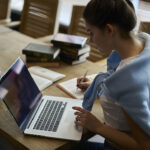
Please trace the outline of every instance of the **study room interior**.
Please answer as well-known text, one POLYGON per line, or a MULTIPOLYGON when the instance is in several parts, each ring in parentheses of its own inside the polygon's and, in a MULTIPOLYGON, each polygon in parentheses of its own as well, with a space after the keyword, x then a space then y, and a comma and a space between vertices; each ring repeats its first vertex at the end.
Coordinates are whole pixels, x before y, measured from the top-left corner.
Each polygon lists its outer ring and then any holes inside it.
MULTIPOLYGON (((86 24, 83 15, 84 8, 90 0, 0 0, 0 80, 1 80, 0 84, 4 85, 7 81, 11 83, 11 79, 19 86, 23 85, 25 83, 17 81, 11 72, 16 65, 17 61, 21 59, 28 71, 28 75, 32 77, 32 81, 36 86, 42 95, 46 95, 66 98, 75 100, 82 101, 84 96, 84 92, 77 88, 77 78, 82 77, 89 77, 92 82, 99 72, 107 72, 107 62, 108 54, 103 53, 89 40, 90 36, 86 29, 86 24), (13 77, 9 79, 9 74, 13 77)), ((68 140, 63 134, 63 138, 58 138, 54 136, 49 136, 26 134, 20 130, 16 117, 17 111, 19 114, 19 106, 14 103, 11 105, 7 105, 7 102, 14 99, 20 101, 22 98, 15 99, 15 94, 21 92, 21 90, 15 90, 14 86, 10 86, 9 90, 0 87, 0 149, 5 150, 65 150, 73 150, 81 141, 104 142, 105 138, 88 131, 89 130, 82 129, 82 134, 79 140, 68 140), (12 91, 7 95, 9 92, 10 89, 12 91)), ((137 19, 137 23, 134 29, 134 33, 145 32, 150 34, 150 0, 131 0, 134 6, 137 19)), ((92 110, 92 113, 102 122, 104 122, 104 115, 98 98, 94 103, 92 110)), ((21 75, 16 71, 17 76, 21 75)), ((32 88, 28 86, 29 90, 32 88)))

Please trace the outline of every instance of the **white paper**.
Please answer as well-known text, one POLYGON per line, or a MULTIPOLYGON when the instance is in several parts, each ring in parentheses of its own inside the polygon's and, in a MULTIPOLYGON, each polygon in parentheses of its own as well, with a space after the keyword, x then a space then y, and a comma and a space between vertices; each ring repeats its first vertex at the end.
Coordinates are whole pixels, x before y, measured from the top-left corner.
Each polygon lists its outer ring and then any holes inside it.
MULTIPOLYGON (((59 88, 59 86, 67 92, 71 94, 69 95, 71 95, 75 98, 80 99, 82 100, 84 95, 84 92, 80 89, 78 88, 77 90, 77 78, 75 78, 59 83, 58 86, 59 88)), ((93 74, 86 77, 89 78, 91 80, 93 80, 95 78, 96 74, 93 74)))
POLYGON ((99 135, 96 135, 94 136, 87 140, 90 142, 105 143, 104 142, 105 138, 99 135))
POLYGON ((48 69, 42 67, 36 66, 32 66, 34 67, 29 67, 28 69, 32 77, 39 89, 40 90, 42 91, 43 90, 49 86, 54 82, 66 76, 66 75, 58 73, 48 69))
POLYGON ((52 81, 45 78, 43 78, 34 74, 31 73, 31 75, 34 81, 38 87, 41 92, 43 90, 52 84, 53 82, 52 81))
POLYGON ((40 76, 44 78, 46 78, 54 82, 66 76, 66 75, 53 71, 52 70, 37 66, 32 66, 34 67, 29 67, 28 71, 29 69, 29 73, 30 72, 39 76, 40 76))

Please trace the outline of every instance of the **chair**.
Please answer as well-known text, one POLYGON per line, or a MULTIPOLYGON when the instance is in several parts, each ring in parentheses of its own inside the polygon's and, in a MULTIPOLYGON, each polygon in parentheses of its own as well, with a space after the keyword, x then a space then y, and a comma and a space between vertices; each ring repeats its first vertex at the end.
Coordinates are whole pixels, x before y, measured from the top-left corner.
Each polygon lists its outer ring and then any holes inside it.
MULTIPOLYGON (((71 34, 77 35, 84 36, 88 38, 89 38, 89 35, 87 31, 86 32, 86 27, 85 22, 82 16, 84 8, 86 7, 84 6, 75 6, 74 4, 72 14, 71 23, 68 30, 68 33, 71 34)), ((94 62, 98 61, 106 57, 105 55, 101 54, 97 48, 91 43, 88 40, 87 43, 88 44, 91 46, 91 50, 90 55, 88 58, 88 60, 90 60, 94 62)))
POLYGON ((141 22, 139 28, 139 32, 145 32, 149 34, 150 34, 150 22, 141 22))
POLYGON ((6 22, 10 21, 10 0, 0 0, 0 22, 1 24, 6 22))
POLYGON ((19 30, 23 33, 30 36, 35 38, 42 37, 48 35, 53 34, 55 24, 57 9, 58 4, 58 0, 25 0, 24 6, 21 18, 21 22, 19 30))

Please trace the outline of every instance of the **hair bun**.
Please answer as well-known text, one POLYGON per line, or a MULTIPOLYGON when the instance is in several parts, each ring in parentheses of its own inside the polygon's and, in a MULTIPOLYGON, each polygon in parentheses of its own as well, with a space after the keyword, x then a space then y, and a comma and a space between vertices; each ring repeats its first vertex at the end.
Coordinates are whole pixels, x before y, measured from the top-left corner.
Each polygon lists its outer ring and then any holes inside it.
POLYGON ((130 0, 125 0, 130 7, 135 11, 134 5, 133 4, 130 0))

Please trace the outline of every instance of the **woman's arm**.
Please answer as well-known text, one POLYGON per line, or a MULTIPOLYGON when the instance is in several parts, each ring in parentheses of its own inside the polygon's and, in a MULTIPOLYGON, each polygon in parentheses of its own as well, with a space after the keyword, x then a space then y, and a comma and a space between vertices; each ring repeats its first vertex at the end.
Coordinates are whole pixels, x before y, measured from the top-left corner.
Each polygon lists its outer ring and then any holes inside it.
POLYGON ((133 136, 128 134, 115 129, 109 126, 104 124, 100 129, 99 127, 98 134, 99 134, 103 136, 108 140, 115 144, 118 149, 123 150, 143 150, 139 148, 139 143, 138 145, 137 141, 132 137, 133 136))
POLYGON ((123 132, 121 132, 113 128, 102 123, 92 114, 88 111, 79 107, 74 107, 72 108, 78 111, 74 114, 77 115, 75 123, 77 125, 79 125, 97 134, 99 134, 103 136, 107 139, 112 142, 119 148, 122 150, 141 150, 139 146, 140 146, 138 142, 130 135, 127 134, 123 132))
POLYGON ((150 137, 140 128, 138 126, 131 118, 125 111, 126 110, 123 110, 124 114, 128 121, 128 123, 132 132, 132 135, 137 142, 138 143, 139 143, 141 150, 150 150, 150 137))

